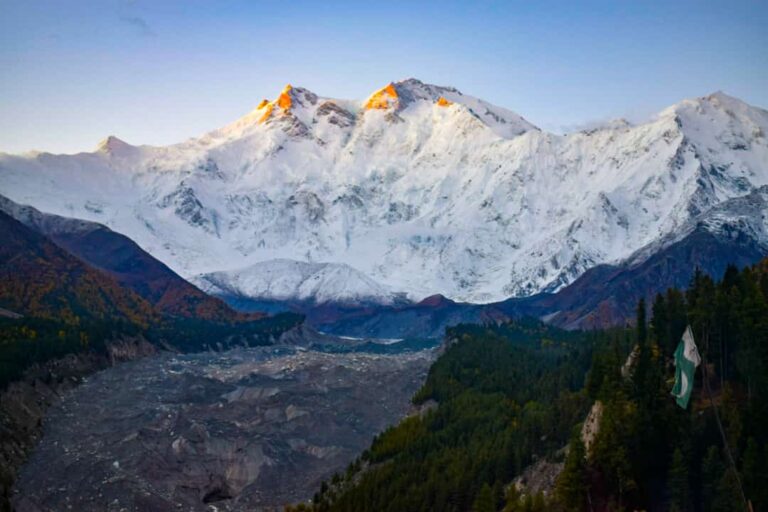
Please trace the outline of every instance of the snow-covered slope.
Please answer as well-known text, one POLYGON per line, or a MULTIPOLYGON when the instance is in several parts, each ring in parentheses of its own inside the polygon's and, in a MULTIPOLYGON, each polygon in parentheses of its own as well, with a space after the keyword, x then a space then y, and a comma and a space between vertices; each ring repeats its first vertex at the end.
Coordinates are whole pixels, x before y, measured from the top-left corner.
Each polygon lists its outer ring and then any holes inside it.
POLYGON ((748 194, 737 196, 718 203, 684 223, 676 229, 645 246, 618 263, 628 268, 636 267, 664 249, 678 243, 697 231, 703 231, 711 234, 724 242, 754 243, 764 254, 768 254, 768 185, 752 188, 748 194))
POLYGON ((231 297, 247 297, 252 299, 286 301, 294 300, 318 303, 356 304, 365 303, 383 305, 389 305, 405 301, 405 298, 393 292, 383 285, 345 264, 325 263, 311 263, 282 259, 277 259, 253 265, 239 270, 208 273, 194 277, 192 281, 209 294, 231 297))
POLYGON ((431 86, 412 79, 387 85, 362 103, 322 98, 303 88, 289 87, 236 122, 195 139, 167 147, 132 146, 110 136, 92 153, 73 155, 0 155, 0 193, 50 212, 98 221, 128 235, 183 276, 238 269, 275 259, 342 263, 415 299, 438 292, 454 299, 483 302, 559 289, 597 263, 620 261, 654 241, 661 243, 699 213, 768 182, 768 112, 720 93, 675 104, 645 124, 612 123, 592 130, 560 136, 542 132, 517 114, 445 87, 431 86))

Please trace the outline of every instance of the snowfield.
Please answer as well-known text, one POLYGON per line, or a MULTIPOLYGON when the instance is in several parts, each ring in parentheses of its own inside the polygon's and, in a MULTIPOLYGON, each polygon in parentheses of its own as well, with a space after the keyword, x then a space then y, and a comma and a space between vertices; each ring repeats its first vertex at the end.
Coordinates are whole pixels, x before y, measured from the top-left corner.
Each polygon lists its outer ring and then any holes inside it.
POLYGON ((229 296, 281 301, 306 301, 319 303, 338 302, 347 302, 353 304, 373 304, 390 305, 406 301, 405 297, 401 297, 396 293, 362 273, 344 264, 303 262, 285 259, 278 259, 256 264, 236 271, 207 273, 194 277, 191 282, 207 293, 220 296, 229 296))
POLYGON ((390 304, 402 291, 414 300, 438 293, 459 301, 487 302, 562 288, 595 264, 621 261, 649 244, 659 248, 698 215, 768 183, 768 112, 721 93, 677 103, 640 126, 618 121, 593 130, 562 135, 543 132, 517 114, 452 89, 411 79, 388 85, 363 102, 322 98, 307 90, 290 86, 236 122, 195 139, 166 147, 133 146, 111 136, 92 153, 0 155, 0 194, 46 212, 96 221, 126 235, 183 276, 212 291, 225 289, 258 298, 295 298, 321 301, 376 301, 390 304))

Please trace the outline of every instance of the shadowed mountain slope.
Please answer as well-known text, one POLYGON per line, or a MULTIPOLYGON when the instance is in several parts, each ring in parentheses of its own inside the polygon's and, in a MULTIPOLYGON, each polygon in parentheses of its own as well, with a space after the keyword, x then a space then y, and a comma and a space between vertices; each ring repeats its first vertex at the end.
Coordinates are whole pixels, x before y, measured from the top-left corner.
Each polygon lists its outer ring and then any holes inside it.
POLYGON ((132 290, 150 303, 162 314, 222 321, 232 321, 259 317, 257 313, 242 314, 235 311, 222 300, 208 295, 180 277, 163 263, 155 259, 129 238, 98 223, 43 213, 32 207, 19 205, 0 195, 0 209, 35 231, 50 238, 54 243, 89 265, 108 274, 122 285, 132 290))
POLYGON ((125 289, 113 278, 90 267, 44 237, 3 212, 0 212, 0 307, 25 315, 62 320, 66 322, 76 323, 81 318, 115 318, 146 326, 156 315, 151 304, 133 291, 125 289))

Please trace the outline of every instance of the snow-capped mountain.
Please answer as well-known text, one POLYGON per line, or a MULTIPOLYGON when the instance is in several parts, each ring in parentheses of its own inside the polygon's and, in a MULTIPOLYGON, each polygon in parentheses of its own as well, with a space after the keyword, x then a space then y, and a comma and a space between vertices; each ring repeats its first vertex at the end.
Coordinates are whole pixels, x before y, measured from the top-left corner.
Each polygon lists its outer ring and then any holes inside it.
POLYGON ((239 270, 215 272, 196 276, 192 279, 193 283, 208 293, 216 296, 257 298, 261 300, 286 301, 304 301, 318 303, 337 303, 389 305, 405 301, 404 297, 394 293, 385 286, 347 265, 334 263, 312 263, 283 259, 277 259, 253 265, 239 270))
POLYGON ((573 282, 554 293, 544 293, 487 304, 456 303, 439 296, 426 299, 416 304, 360 308, 340 311, 334 316, 322 310, 306 309, 307 321, 326 332, 355 336, 395 337, 442 336, 446 328, 461 323, 496 322, 511 318, 535 317, 562 328, 571 329, 605 328, 634 322, 639 299, 644 298, 647 305, 652 304, 658 292, 664 294, 670 288, 686 289, 697 270, 720 280, 730 264, 740 268, 760 263, 768 254, 768 186, 763 186, 747 194, 720 203, 687 222, 674 233, 637 251, 624 260, 613 264, 600 264, 589 269, 573 282))
MULTIPOLYGON (((595 264, 621 261, 652 242, 662 246, 694 217, 716 205, 768 183, 768 112, 721 93, 677 103, 640 126, 617 121, 586 131, 561 136, 543 132, 517 114, 450 89, 410 79, 388 85, 361 102, 323 98, 303 88, 287 86, 274 100, 261 102, 255 110, 230 125, 197 138, 167 147, 133 146, 110 136, 93 153, 0 155, 0 194, 53 213, 97 221, 125 234, 183 276, 240 269, 275 259, 344 264, 395 291, 407 292, 414 300, 437 292, 457 300, 485 302, 561 289, 595 264)), ((249 272, 249 281, 267 283, 269 278, 249 272)))

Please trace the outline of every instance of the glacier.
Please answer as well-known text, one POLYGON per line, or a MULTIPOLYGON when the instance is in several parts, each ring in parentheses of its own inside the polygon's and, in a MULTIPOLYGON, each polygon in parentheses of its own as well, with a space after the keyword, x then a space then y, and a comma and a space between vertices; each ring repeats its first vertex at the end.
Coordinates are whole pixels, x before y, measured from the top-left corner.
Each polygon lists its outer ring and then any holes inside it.
POLYGON ((621 262, 646 246, 661 247, 702 212, 768 184, 768 112, 722 93, 681 101, 637 126, 621 121, 562 135, 545 132, 518 114, 455 90, 410 79, 391 83, 361 102, 326 98, 300 87, 287 86, 274 100, 263 100, 252 112, 224 127, 169 147, 135 146, 110 135, 92 152, 64 156, 38 152, 19 155, 0 154, 0 194, 50 213, 99 222, 127 236, 184 277, 213 291, 226 285, 254 298, 294 298, 344 302, 359 300, 389 303, 403 295, 415 300, 438 293, 455 300, 482 303, 560 290, 596 264, 621 262), (273 280, 275 267, 286 273, 282 281, 273 280), (321 272, 307 283, 307 273, 321 272))

